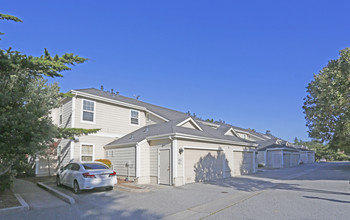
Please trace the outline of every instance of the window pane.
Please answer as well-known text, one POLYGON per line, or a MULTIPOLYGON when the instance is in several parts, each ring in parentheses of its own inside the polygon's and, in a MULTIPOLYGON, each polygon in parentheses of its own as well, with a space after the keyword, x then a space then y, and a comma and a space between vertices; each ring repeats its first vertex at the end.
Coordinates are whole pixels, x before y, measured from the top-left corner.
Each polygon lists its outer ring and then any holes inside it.
POLYGON ((73 164, 71 170, 75 170, 76 171, 80 170, 80 166, 77 164, 73 164))
POLYGON ((88 121, 89 121, 93 122, 93 114, 95 113, 83 111, 83 120, 88 121))
POLYGON ((131 117, 134 118, 138 118, 138 112, 136 111, 131 111, 131 117))
POLYGON ((131 124, 135 124, 138 125, 138 119, 136 118, 131 118, 131 124))
POLYGON ((83 164, 83 165, 86 170, 91 169, 109 169, 108 167, 100 164, 88 163, 90 164, 83 164))
POLYGON ((83 110, 94 111, 94 102, 89 102, 91 101, 84 100, 83 103, 83 110))
POLYGON ((92 161, 92 156, 82 156, 81 161, 92 161))
POLYGON ((93 153, 93 146, 91 145, 82 145, 82 149, 81 152, 82 150, 82 155, 92 155, 93 153))

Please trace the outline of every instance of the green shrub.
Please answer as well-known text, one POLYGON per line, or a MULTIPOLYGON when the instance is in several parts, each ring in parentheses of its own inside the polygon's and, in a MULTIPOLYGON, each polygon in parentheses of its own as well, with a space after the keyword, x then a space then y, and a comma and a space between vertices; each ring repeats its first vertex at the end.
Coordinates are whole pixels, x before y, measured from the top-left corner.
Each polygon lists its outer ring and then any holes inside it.
POLYGON ((13 169, 17 171, 17 173, 16 177, 30 177, 35 176, 35 172, 34 170, 29 163, 25 160, 20 160, 20 161, 16 163, 13 167, 13 169))
POLYGON ((264 164, 258 164, 259 169, 260 168, 264 167, 264 164))
POLYGON ((10 189, 12 186, 15 178, 14 178, 16 174, 16 171, 10 171, 0 176, 0 191, 4 191, 6 189, 10 189))

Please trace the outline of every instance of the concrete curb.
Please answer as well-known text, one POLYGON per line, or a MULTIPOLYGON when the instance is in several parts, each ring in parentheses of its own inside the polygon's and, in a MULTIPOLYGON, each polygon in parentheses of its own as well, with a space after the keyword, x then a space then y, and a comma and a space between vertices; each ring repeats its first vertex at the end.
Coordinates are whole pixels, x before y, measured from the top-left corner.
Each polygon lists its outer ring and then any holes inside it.
POLYGON ((38 182, 37 185, 42 188, 48 191, 57 197, 66 202, 70 204, 75 204, 75 200, 74 198, 63 193, 47 185, 42 182, 38 182))
POLYGON ((143 193, 149 192, 152 190, 146 189, 142 189, 144 188, 137 189, 133 188, 120 184, 121 185, 116 185, 118 186, 114 187, 122 191, 128 192, 132 192, 143 193))
POLYGON ((29 206, 19 194, 14 194, 17 199, 21 205, 21 206, 12 207, 0 209, 0 214, 17 212, 20 211, 25 211, 29 210, 29 206))

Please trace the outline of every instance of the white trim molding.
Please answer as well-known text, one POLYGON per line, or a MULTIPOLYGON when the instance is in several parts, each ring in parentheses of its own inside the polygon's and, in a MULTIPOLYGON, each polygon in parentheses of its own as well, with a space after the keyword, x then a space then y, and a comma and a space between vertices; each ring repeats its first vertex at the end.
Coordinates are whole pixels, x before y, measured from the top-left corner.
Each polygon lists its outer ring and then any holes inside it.
POLYGON ((73 96, 72 99, 72 109, 71 118, 72 116, 71 121, 71 128, 74 128, 75 126, 75 117, 76 101, 76 96, 73 96))
MULTIPOLYGON (((81 99, 81 121, 79 122, 83 123, 92 124, 96 124, 96 101, 94 101, 86 99, 81 99), (84 110, 84 101, 93 102, 94 104, 93 119, 92 123, 91 121, 89 121, 83 120, 83 112, 88 110, 84 110)), ((90 112, 89 110, 88 112, 90 112)))
POLYGON ((95 144, 87 143, 80 143, 80 153, 79 160, 80 162, 83 155, 82 154, 82 145, 88 145, 89 147, 89 145, 93 147, 92 160, 93 162, 95 159, 95 144))
POLYGON ((201 131, 203 131, 201 127, 190 117, 181 122, 176 125, 177 126, 181 126, 188 122, 192 123, 195 127, 197 129, 201 131))
POLYGON ((135 147, 136 161, 136 178, 140 177, 141 171, 140 172, 141 167, 140 162, 141 164, 141 156, 140 147, 140 143, 136 143, 135 147))
POLYGON ((129 117, 129 125, 134 126, 140 126, 140 114, 141 116, 140 111, 134 109, 130 109, 129 114, 130 112, 129 117), (132 120, 132 112, 137 112, 138 116, 137 118, 138 122, 138 124, 133 124, 131 120, 132 120))

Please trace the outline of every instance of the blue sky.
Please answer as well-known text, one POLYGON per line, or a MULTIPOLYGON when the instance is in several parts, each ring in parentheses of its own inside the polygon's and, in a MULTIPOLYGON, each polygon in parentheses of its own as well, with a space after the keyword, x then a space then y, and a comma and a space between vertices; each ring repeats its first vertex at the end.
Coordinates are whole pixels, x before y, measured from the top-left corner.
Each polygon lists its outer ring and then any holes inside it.
POLYGON ((297 137, 307 141, 308 137, 302 107, 307 85, 329 60, 337 58, 339 50, 349 47, 350 31, 350 22, 348 10, 350 3, 342 1, 205 1, 59 1, 0 1, 1 13, 19 16, 25 23, 1 22, 0 31, 6 33, 0 42, 0 48, 11 47, 24 53, 38 56, 43 53, 43 48, 48 48, 51 54, 73 52, 89 59, 85 64, 75 66, 72 71, 64 72, 64 78, 56 79, 64 92, 74 89, 104 86, 105 89, 113 89, 126 96, 140 95, 140 100, 185 112, 189 111, 205 119, 212 118, 245 128, 253 128, 262 133, 269 129, 275 135, 290 141, 297 137))

